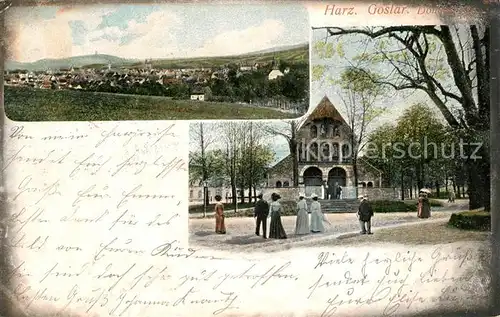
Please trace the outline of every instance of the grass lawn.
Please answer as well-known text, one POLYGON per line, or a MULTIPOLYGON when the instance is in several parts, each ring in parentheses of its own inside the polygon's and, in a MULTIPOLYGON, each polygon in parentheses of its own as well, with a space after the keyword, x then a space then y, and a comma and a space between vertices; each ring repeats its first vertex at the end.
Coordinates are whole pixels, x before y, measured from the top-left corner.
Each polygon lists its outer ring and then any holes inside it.
POLYGON ((19 87, 12 87, 6 86, 4 92, 4 102, 6 114, 9 119, 16 121, 96 121, 119 120, 161 120, 238 119, 275 119, 296 118, 296 115, 275 110, 228 103, 222 103, 202 102, 186 100, 173 100, 163 97, 99 93, 69 90, 47 90, 19 87))
POLYGON ((446 222, 434 223, 426 224, 424 219, 422 224, 415 225, 403 226, 395 228, 378 229, 374 228, 374 235, 359 235, 338 239, 334 244, 346 245, 364 243, 400 243, 412 245, 417 245, 449 243, 460 241, 487 241, 490 232, 462 230, 455 228, 449 227, 446 222))

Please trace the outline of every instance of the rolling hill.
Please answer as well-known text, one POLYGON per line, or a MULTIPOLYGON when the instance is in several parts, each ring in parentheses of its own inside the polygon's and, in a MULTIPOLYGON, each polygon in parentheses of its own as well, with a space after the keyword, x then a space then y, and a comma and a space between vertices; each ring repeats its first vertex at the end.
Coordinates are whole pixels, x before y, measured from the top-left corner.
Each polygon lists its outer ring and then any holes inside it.
MULTIPOLYGON (((171 68, 214 67, 230 63, 241 63, 245 64, 262 63, 270 62, 275 57, 290 63, 308 63, 309 59, 309 46, 306 42, 305 44, 294 45, 278 47, 249 53, 240 55, 213 57, 204 57, 173 59, 152 59, 152 67, 171 68)), ((143 61, 138 59, 128 59, 110 55, 100 54, 79 56, 60 59, 44 59, 30 63, 22 63, 14 61, 5 61, 5 70, 22 69, 32 71, 38 71, 50 69, 56 70, 65 68, 90 66, 95 67, 101 67, 110 64, 114 67, 120 67, 124 66, 135 67, 139 67, 143 65, 143 61)))
POLYGON ((76 67, 81 67, 92 64, 99 65, 105 65, 109 64, 116 65, 123 65, 137 63, 138 60, 122 58, 110 55, 100 54, 93 55, 78 56, 60 59, 44 59, 31 63, 23 63, 12 61, 6 61, 5 66, 5 70, 22 69, 33 71, 51 69, 58 69, 76 67))

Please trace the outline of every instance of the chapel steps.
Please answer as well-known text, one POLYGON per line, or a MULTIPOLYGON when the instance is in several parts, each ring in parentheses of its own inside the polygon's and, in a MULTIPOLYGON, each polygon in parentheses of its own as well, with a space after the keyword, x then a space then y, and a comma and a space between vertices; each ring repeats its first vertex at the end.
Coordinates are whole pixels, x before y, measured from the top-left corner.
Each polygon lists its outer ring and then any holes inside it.
POLYGON ((324 213, 352 213, 357 212, 359 205, 359 199, 345 199, 327 200, 321 199, 323 200, 318 200, 321 206, 324 213))

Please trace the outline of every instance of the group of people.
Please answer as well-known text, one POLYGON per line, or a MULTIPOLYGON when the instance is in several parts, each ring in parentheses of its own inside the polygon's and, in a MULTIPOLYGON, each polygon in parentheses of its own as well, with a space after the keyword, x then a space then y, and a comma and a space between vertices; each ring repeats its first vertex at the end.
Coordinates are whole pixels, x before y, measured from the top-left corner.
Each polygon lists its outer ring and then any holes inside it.
MULTIPOLYGON (((267 240, 267 219, 270 213, 271 220, 270 227, 269 238, 278 239, 286 239, 287 235, 281 222, 282 207, 278 201, 281 198, 279 194, 274 193, 270 196, 272 201, 270 205, 263 199, 262 195, 258 196, 259 200, 256 204, 254 211, 254 217, 256 220, 256 228, 255 235, 260 236, 262 226, 262 237, 267 240)), ((317 194, 311 195, 312 201, 308 207, 304 194, 299 194, 299 200, 297 204, 297 212, 295 230, 295 236, 305 235, 311 233, 321 233, 325 231, 325 223, 332 225, 322 211, 317 194)), ((362 229, 360 234, 372 234, 371 229, 371 219, 373 216, 373 210, 366 196, 359 196, 361 202, 358 209, 357 216, 362 229)))
MULTIPOLYGON (((258 200, 255 205, 254 210, 254 217, 256 220, 256 226, 255 235, 260 236, 262 226, 262 237, 265 239, 269 238, 274 239, 287 239, 287 235, 283 226, 281 219, 283 208, 279 201, 282 197, 278 194, 274 192, 271 196, 271 204, 264 200, 262 193, 257 196, 258 200), (269 232, 269 236, 267 236, 267 219, 271 217, 269 232)), ((305 235, 311 233, 321 233, 325 231, 324 223, 331 225, 322 210, 316 194, 311 195, 312 201, 308 207, 304 194, 300 194, 297 206, 297 212, 295 230, 295 235, 305 235)), ((371 227, 371 220, 374 215, 373 209, 366 195, 358 197, 360 202, 357 213, 357 217, 361 228, 360 234, 372 234, 371 227)), ((215 230, 217 234, 226 234, 226 229, 224 219, 224 208, 221 195, 216 195, 215 214, 216 226, 215 230)), ((418 201, 417 216, 420 218, 429 218, 431 215, 430 201, 426 192, 420 192, 418 201)))
MULTIPOLYGON (((256 228, 255 235, 260 236, 260 229, 262 226, 262 237, 267 240, 267 219, 270 215, 271 220, 270 223, 269 238, 276 239, 286 239, 287 235, 283 227, 281 220, 281 216, 283 209, 278 200, 281 198, 279 194, 274 193, 270 196, 272 201, 269 205, 263 198, 262 194, 258 194, 258 200, 255 206, 254 213, 254 217, 256 220, 256 228)), ((300 194, 298 203, 297 204, 297 216, 295 230, 295 235, 303 235, 311 233, 320 233, 325 231, 324 222, 329 223, 329 222, 325 215, 322 213, 321 206, 318 200, 318 196, 314 194, 311 197, 313 200, 309 207, 306 201, 304 194, 300 194), (309 219, 309 213, 310 215, 310 222, 309 219)))

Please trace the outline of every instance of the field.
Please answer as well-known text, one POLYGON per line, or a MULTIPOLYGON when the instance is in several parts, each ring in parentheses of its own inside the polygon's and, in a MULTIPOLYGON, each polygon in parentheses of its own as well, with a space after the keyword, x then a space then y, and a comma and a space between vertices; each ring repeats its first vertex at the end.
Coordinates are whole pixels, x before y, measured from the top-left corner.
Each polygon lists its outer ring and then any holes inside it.
POLYGON ((8 118, 15 121, 91 121, 122 120, 172 120, 221 119, 267 119, 296 118, 297 115, 281 112, 273 109, 261 108, 229 103, 202 102, 185 100, 173 100, 163 97, 101 93, 67 90, 47 90, 6 86, 4 92, 4 99, 5 111, 8 118))

